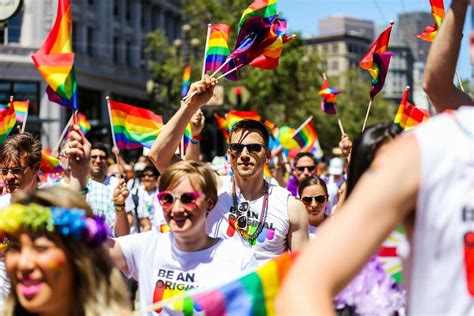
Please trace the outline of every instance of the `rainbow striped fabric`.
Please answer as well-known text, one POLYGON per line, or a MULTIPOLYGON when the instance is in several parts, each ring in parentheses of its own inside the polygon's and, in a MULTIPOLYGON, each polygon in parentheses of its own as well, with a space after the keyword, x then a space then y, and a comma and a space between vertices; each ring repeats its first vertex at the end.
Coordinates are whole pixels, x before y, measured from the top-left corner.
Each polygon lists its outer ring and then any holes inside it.
POLYGON ((77 114, 78 124, 82 133, 85 135, 90 131, 91 127, 91 126, 87 119, 85 115, 81 113, 79 113, 77 114))
POLYGON ((0 143, 6 140, 16 123, 16 116, 13 102, 10 102, 8 107, 2 110, 0 110, 0 143))
POLYGON ((306 152, 311 150, 314 144, 318 139, 318 136, 311 119, 308 119, 304 124, 296 133, 293 137, 293 138, 298 144, 301 149, 302 152, 306 152))
POLYGON ((255 0, 243 13, 239 22, 238 33, 240 31, 246 21, 252 17, 258 17, 263 18, 266 22, 270 24, 273 20, 277 13, 277 0, 255 0))
POLYGON ((408 89, 405 89, 403 96, 394 120, 394 124, 398 125, 404 129, 408 130, 412 128, 426 120, 429 119, 429 114, 425 113, 412 104, 408 100, 408 89))
POLYGON ((51 101, 67 106, 74 110, 77 110, 77 89, 75 72, 74 67, 74 54, 72 51, 72 24, 71 11, 72 9, 70 0, 59 0, 56 20, 48 36, 39 50, 33 54, 32 58, 36 67, 48 84, 47 93, 51 101))
POLYGON ((192 134, 191 125, 192 124, 188 123, 185 130, 183 137, 184 148, 184 152, 186 152, 188 146, 192 138, 192 134))
POLYGON ((184 315, 192 315, 193 311, 200 312, 204 312, 208 316, 224 315, 229 316, 252 315, 275 315, 274 301, 281 285, 298 254, 296 251, 292 253, 286 253, 270 261, 253 272, 225 285, 213 290, 209 290, 183 299, 181 304, 175 304, 183 307, 184 315), (184 307, 189 307, 188 313, 184 312, 184 307))
POLYGON ((16 115, 16 121, 19 123, 23 123, 26 119, 29 106, 29 101, 27 100, 25 101, 13 101, 16 115))
POLYGON ((182 85, 181 96, 184 97, 186 96, 189 90, 191 82, 190 80, 191 78, 191 65, 189 64, 187 64, 184 69, 182 79, 182 85))
POLYGON ((252 110, 253 111, 241 111, 233 110, 228 113, 227 116, 228 127, 229 131, 232 129, 233 125, 239 121, 246 119, 249 119, 259 121, 261 120, 261 118, 257 112, 252 110))
POLYGON ((150 148, 163 127, 162 117, 148 110, 123 103, 110 100, 109 103, 112 120, 113 130, 118 149, 127 150, 145 147, 150 148))
POLYGON ((43 173, 59 173, 63 171, 63 170, 60 165, 59 162, 58 158, 50 154, 50 150, 49 148, 46 148, 42 149, 42 155, 40 169, 43 173))
MULTIPOLYGON (((208 48, 205 55, 205 73, 213 72, 219 68, 222 64, 226 62, 227 58, 230 54, 230 50, 228 46, 228 41, 229 37, 230 29, 229 25, 223 24, 212 24, 209 37, 208 48)), ((233 61, 231 61, 221 69, 221 73, 225 73, 235 67, 233 61)), ((225 77, 231 80, 237 80, 237 75, 235 71, 225 77)))
POLYGON ((445 10, 443 0, 430 0, 432 15, 436 23, 429 25, 424 29, 423 33, 416 35, 418 38, 432 43, 437 34, 437 32, 443 21, 445 17, 445 10))
POLYGON ((214 114, 218 127, 224 135, 225 139, 228 144, 229 141, 229 132, 228 123, 227 119, 220 116, 218 114, 214 114))
POLYGON ((335 115, 337 114, 336 105, 337 98, 337 94, 341 93, 341 91, 337 89, 331 87, 330 88, 329 83, 327 78, 325 78, 323 84, 318 94, 322 96, 321 105, 321 109, 326 113, 331 115, 335 115))
POLYGON ((374 63, 377 69, 377 77, 373 78, 371 83, 370 98, 373 99, 383 88, 385 80, 388 70, 391 58, 395 54, 391 52, 386 52, 384 53, 375 53, 373 57, 374 63))
POLYGON ((387 52, 392 26, 390 25, 387 29, 382 32, 377 39, 371 46, 369 50, 363 58, 359 63, 360 67, 368 71, 373 78, 377 78, 379 70, 378 65, 374 61, 374 53, 383 53, 387 52))

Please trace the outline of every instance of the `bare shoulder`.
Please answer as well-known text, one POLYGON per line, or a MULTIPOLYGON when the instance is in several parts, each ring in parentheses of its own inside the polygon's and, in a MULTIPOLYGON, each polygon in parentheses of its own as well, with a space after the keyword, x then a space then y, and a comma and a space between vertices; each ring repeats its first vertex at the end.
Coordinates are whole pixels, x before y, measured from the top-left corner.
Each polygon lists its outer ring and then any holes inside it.
POLYGON ((289 218, 291 223, 298 222, 302 219, 307 220, 307 217, 306 210, 303 203, 299 200, 292 196, 290 196, 288 202, 288 212, 289 218))

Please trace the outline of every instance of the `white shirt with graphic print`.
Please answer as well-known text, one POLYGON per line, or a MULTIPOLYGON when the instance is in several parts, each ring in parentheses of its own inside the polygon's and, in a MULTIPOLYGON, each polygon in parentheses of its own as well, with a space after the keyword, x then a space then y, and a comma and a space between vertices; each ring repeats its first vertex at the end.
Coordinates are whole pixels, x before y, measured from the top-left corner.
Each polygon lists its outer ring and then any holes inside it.
MULTIPOLYGON (((238 278, 243 275, 256 269, 257 263, 251 251, 239 242, 220 239, 216 244, 205 250, 193 252, 187 252, 176 249, 172 233, 161 233, 154 231, 120 237, 116 239, 120 246, 128 268, 127 277, 137 279, 139 283, 141 309, 156 302, 167 299, 184 291, 190 291, 197 288, 202 289, 213 288, 238 278)), ((161 312, 166 315, 184 315, 183 310, 186 306, 178 302, 172 306, 165 307, 161 312)), ((158 313, 151 313, 147 315, 155 315, 158 313)), ((194 315, 198 314, 194 310, 194 315)))

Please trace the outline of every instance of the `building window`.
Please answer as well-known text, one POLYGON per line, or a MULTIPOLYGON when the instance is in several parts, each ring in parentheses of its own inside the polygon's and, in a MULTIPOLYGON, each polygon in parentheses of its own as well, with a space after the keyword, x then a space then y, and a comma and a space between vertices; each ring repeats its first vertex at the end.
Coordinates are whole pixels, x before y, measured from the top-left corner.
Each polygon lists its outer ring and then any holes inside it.
POLYGON ((339 51, 339 45, 336 43, 332 45, 332 53, 338 53, 339 51))
POLYGON ((119 45, 119 38, 118 36, 114 36, 113 41, 113 61, 115 64, 119 64, 119 53, 120 49, 119 45))
POLYGON ((131 1, 130 0, 126 0, 126 9, 125 13, 126 17, 126 21, 131 21, 132 9, 131 1))
POLYGON ((337 61, 332 61, 331 64, 331 70, 336 71, 340 70, 339 69, 339 62, 337 61))
POLYGON ((93 57, 95 56, 94 47, 95 46, 94 41, 94 28, 89 26, 88 28, 87 26, 87 51, 86 51, 88 56, 93 57))
POLYGON ((125 52, 126 50, 126 56, 125 61, 127 66, 132 66, 132 46, 130 41, 127 41, 126 43, 126 47, 125 52))
POLYGON ((113 16, 116 18, 118 18, 120 14, 119 5, 120 7, 120 0, 113 0, 113 16))
POLYGON ((0 44, 17 43, 21 42, 20 41, 21 29, 23 13, 22 14, 22 11, 6 22, 5 27, 5 28, 0 29, 0 44))

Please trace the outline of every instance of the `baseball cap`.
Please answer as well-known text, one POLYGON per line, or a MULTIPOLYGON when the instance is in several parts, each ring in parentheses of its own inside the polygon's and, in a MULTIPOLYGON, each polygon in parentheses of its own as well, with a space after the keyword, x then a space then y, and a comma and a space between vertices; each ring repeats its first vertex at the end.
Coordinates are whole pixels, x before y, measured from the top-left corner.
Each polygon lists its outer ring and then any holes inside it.
POLYGON ((331 159, 329 164, 328 173, 331 175, 342 175, 343 171, 344 162, 343 159, 339 158, 335 158, 331 159))

